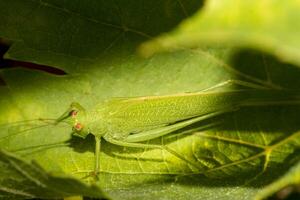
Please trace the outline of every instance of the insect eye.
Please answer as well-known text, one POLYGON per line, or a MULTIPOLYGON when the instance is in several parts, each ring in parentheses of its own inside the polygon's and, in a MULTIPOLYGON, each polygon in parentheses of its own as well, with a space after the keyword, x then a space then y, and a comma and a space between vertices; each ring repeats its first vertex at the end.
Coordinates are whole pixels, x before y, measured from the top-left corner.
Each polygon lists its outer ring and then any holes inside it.
POLYGON ((82 130, 83 127, 81 123, 76 123, 74 127, 75 130, 78 131, 82 130))
POLYGON ((78 112, 79 111, 73 110, 70 112, 70 116, 73 118, 75 118, 77 116, 78 112))

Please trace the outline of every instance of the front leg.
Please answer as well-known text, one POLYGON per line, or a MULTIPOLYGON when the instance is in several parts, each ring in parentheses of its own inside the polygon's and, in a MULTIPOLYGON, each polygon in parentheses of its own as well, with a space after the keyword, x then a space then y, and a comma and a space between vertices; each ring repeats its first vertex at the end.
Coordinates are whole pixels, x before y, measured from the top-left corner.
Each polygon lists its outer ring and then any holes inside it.
POLYGON ((100 160, 98 159, 100 159, 101 143, 101 137, 95 136, 95 165, 94 172, 96 176, 97 176, 100 170, 100 166, 99 164, 100 160))

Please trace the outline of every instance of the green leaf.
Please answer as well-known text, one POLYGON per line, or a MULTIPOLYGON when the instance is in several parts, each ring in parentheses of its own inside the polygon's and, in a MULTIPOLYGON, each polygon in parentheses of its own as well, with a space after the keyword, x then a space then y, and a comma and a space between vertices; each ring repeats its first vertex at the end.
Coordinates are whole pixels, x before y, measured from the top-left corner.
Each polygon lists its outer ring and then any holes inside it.
POLYGON ((252 48, 267 52, 276 56, 284 61, 300 65, 300 42, 299 38, 300 16, 299 11, 300 5, 298 1, 279 1, 275 0, 267 1, 255 0, 257 1, 249 0, 240 1, 232 0, 207 0, 205 6, 201 9, 192 17, 185 20, 176 28, 172 31, 159 37, 149 41, 141 46, 141 53, 145 55, 150 55, 156 52, 189 47, 200 47, 208 45, 216 45, 252 48))
POLYGON ((300 183, 300 164, 299 162, 296 164, 291 169, 290 168, 288 172, 281 177, 275 182, 266 187, 256 195, 256 200, 265 199, 270 196, 279 191, 288 187, 289 186, 298 186, 300 183))
POLYGON ((14 199, 49 198, 61 198, 69 196, 80 195, 84 195, 93 197, 98 198, 106 198, 102 191, 98 188, 94 186, 89 186, 71 177, 61 174, 58 172, 49 174, 47 172, 34 162, 32 163, 25 162, 21 159, 12 154, 2 150, 0 150, 0 166, 1 172, 0 183, 1 199, 14 199))
MULTIPOLYGON (((59 171, 88 184, 95 184, 113 199, 230 199, 253 198, 261 188, 278 178, 278 170, 285 173, 299 158, 299 106, 272 106, 247 108, 199 123, 170 135, 150 141, 150 143, 164 144, 198 163, 200 169, 195 168, 170 154, 160 150, 138 149, 119 147, 103 141, 101 148, 99 181, 88 176, 94 167, 94 138, 90 136, 84 139, 72 136, 72 129, 64 124, 52 125, 40 120, 21 121, 42 118, 56 118, 64 112, 73 101, 77 101, 87 109, 91 109, 103 100, 115 97, 124 97, 172 94, 199 91, 227 81, 238 81, 257 88, 288 89, 297 89, 300 85, 299 77, 300 71, 295 66, 280 62, 274 57, 254 51, 215 47, 184 49, 171 53, 165 53, 144 59, 135 54, 137 46, 149 37, 171 29, 182 19, 200 6, 201 2, 159 1, 54 1, 20 0, 0 1, 0 36, 13 42, 5 58, 32 62, 62 69, 68 74, 60 76, 39 71, 20 68, 1 70, 1 76, 7 85, 0 88, 0 145, 3 150, 19 155, 26 163, 33 160, 49 174, 59 171)), ((221 91, 246 88, 228 84, 221 91)), ((0 175, 5 177, 5 171, 0 171, 0 175)), ((90 196, 88 192, 80 194, 90 196)), ((17 189, 13 184, 10 189, 17 189)), ((40 190, 36 186, 33 190, 40 190)))

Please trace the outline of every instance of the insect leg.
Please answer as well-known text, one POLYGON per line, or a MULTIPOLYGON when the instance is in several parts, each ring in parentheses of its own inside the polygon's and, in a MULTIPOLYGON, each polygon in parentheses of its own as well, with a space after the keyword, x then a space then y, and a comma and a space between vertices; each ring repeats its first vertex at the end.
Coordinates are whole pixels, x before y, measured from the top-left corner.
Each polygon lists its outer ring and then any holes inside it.
POLYGON ((160 149, 168 151, 170 153, 176 157, 182 160, 200 170, 202 170, 197 163, 187 159, 182 155, 180 154, 168 147, 163 145, 148 144, 140 143, 134 143, 118 140, 114 139, 111 137, 107 135, 103 138, 108 142, 112 144, 118 145, 119 146, 137 148, 143 148, 156 149, 160 149))
POLYGON ((99 137, 95 136, 95 165, 94 172, 96 176, 99 172, 100 168, 99 161, 100 157, 101 143, 101 137, 99 137))
POLYGON ((95 136, 95 162, 94 171, 88 175, 82 178, 86 178, 91 176, 95 178, 96 180, 98 179, 97 175, 99 174, 100 168, 100 164, 99 160, 100 158, 101 142, 101 137, 95 136))
POLYGON ((219 111, 203 115, 189 119, 170 125, 146 131, 131 135, 130 135, 123 141, 130 142, 141 142, 149 140, 160 137, 180 129, 197 122, 207 119, 226 113, 231 112, 237 109, 238 108, 230 108, 219 111))

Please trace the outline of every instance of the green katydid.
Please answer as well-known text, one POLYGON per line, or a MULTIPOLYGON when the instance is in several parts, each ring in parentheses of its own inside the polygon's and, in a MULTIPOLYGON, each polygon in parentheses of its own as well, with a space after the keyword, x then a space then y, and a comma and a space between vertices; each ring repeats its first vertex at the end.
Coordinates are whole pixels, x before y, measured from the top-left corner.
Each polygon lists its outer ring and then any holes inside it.
POLYGON ((197 167, 198 165, 166 146, 150 144, 144 144, 143 142, 160 137, 200 121, 220 115, 224 113, 231 112, 245 106, 293 105, 300 104, 300 95, 299 91, 280 90, 270 89, 258 89, 256 90, 251 89, 247 90, 241 90, 222 92, 218 91, 212 92, 207 91, 160 96, 151 96, 124 98, 116 98, 110 99, 99 104, 92 111, 86 111, 79 103, 73 103, 59 118, 55 120, 55 124, 62 123, 67 123, 72 127, 74 136, 85 138, 89 134, 95 135, 95 162, 94 175, 98 174, 100 169, 99 161, 101 142, 101 138, 112 144, 128 147, 143 148, 160 148, 167 151, 193 166, 197 167))
POLYGON ((224 113, 233 111, 244 106, 292 105, 300 104, 300 99, 299 92, 291 91, 269 90, 237 90, 239 91, 219 92, 205 92, 189 93, 161 96, 151 96, 128 98, 117 98, 106 101, 97 105, 94 110, 86 111, 82 106, 77 103, 72 103, 69 109, 56 120, 56 123, 66 122, 72 126, 74 135, 84 138, 89 134, 93 134, 96 140, 95 151, 95 174, 99 173, 99 158, 101 138, 112 144, 128 147, 143 148, 160 148, 165 150, 197 168, 197 164, 189 160, 166 146, 140 143, 142 142, 157 138, 200 121, 217 116, 224 113))

